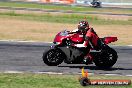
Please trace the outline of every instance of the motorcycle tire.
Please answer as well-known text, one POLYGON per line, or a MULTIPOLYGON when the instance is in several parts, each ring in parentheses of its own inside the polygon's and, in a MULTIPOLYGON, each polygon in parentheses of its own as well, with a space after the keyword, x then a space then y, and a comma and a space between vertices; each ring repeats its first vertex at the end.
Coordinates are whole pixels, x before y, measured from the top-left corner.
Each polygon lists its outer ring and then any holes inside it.
POLYGON ((63 52, 57 49, 51 49, 43 53, 43 57, 42 57, 45 64, 47 64, 49 66, 56 66, 62 63, 64 59, 64 54, 62 53, 63 52))
POLYGON ((116 62, 118 57, 117 52, 113 49, 109 47, 108 47, 103 50, 102 51, 100 54, 101 55, 97 55, 99 56, 94 60, 94 62, 97 67, 104 68, 111 68, 116 62))

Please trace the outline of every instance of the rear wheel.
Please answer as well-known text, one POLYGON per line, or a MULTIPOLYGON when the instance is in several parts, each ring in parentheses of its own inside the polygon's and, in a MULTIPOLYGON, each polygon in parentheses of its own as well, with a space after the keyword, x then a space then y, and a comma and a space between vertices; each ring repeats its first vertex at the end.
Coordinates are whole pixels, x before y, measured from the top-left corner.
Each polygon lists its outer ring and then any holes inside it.
POLYGON ((118 57, 117 54, 117 52, 113 49, 109 47, 107 48, 106 48, 103 50, 102 51, 97 57, 94 61, 95 65, 102 68, 109 68, 113 66, 116 62, 118 57))
POLYGON ((44 63, 50 66, 56 66, 62 63, 64 59, 64 55, 63 52, 58 49, 52 49, 48 51, 43 54, 43 59, 44 63))

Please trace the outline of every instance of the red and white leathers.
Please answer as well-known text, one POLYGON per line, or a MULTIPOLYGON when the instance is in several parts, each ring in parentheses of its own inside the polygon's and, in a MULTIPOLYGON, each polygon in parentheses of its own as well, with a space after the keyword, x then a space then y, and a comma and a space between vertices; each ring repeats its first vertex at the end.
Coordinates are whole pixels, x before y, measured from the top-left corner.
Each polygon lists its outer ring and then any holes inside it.
MULTIPOLYGON (((81 33, 84 35, 84 42, 81 44, 77 44, 74 46, 79 47, 86 47, 84 48, 89 47, 90 47, 96 49, 98 47, 98 43, 100 43, 100 40, 98 36, 94 30, 93 28, 88 28, 88 29, 85 33, 81 33)), ((89 49, 88 51, 87 49, 88 52, 86 56, 83 58, 90 59, 88 60, 92 61, 92 58, 89 54, 90 48, 89 49)), ((76 29, 74 30, 72 31, 75 32, 78 30, 76 29)))
MULTIPOLYGON (((81 44, 77 44, 74 46, 79 47, 84 47, 91 46, 93 48, 97 46, 99 39, 98 35, 96 33, 93 28, 89 28, 84 34, 83 32, 84 38, 84 42, 81 44)), ((79 30, 77 29, 76 29, 71 32, 77 32, 79 30)))

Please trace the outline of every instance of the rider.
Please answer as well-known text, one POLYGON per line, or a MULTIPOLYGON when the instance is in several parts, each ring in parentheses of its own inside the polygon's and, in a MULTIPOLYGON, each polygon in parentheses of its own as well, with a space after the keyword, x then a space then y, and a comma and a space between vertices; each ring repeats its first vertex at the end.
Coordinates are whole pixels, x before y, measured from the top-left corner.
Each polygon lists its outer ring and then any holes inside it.
POLYGON ((86 21, 80 21, 78 25, 78 29, 72 31, 75 32, 75 31, 81 33, 83 36, 84 40, 83 44, 75 44, 76 47, 84 47, 88 49, 88 53, 87 54, 84 58, 85 62, 89 62, 87 63, 91 62, 90 63, 92 62, 92 58, 89 53, 90 49, 90 47, 95 49, 99 49, 99 48, 101 44, 100 40, 98 36, 94 30, 93 28, 89 27, 89 23, 86 21))

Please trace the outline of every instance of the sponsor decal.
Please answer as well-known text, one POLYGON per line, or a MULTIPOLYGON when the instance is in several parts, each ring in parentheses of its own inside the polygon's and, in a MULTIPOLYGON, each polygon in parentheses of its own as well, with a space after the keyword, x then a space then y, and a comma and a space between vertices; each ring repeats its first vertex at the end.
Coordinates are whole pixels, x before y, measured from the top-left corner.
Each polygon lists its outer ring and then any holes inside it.
POLYGON ((89 75, 88 76, 88 71, 84 71, 84 68, 82 68, 82 77, 79 78, 79 81, 82 86, 95 85, 130 85, 131 84, 131 80, 127 79, 95 79, 93 80, 88 77, 89 75))

